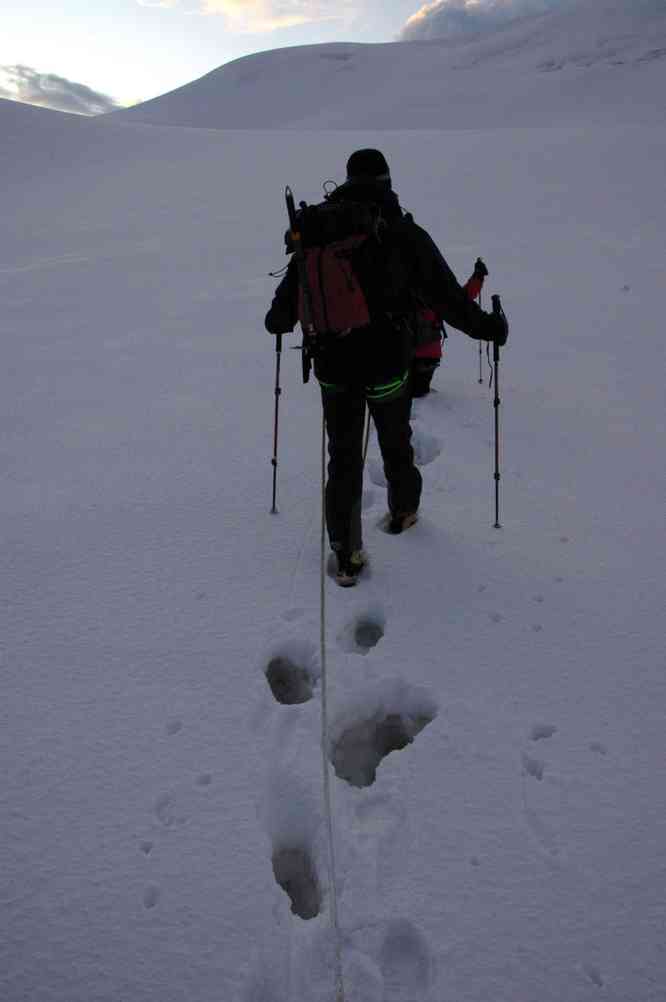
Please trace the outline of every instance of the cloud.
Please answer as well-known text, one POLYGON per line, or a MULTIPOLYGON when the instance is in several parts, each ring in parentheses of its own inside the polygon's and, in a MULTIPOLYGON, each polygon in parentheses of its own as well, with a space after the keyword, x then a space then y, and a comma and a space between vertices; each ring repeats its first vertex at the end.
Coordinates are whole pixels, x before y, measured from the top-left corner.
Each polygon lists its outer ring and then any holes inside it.
POLYGON ((543 13, 563 5, 563 0, 434 0, 423 6, 409 18, 399 35, 399 40, 420 40, 483 35, 525 16, 543 13))
MULTIPOLYGON (((357 0, 184 0, 182 7, 186 13, 197 13, 205 15, 221 15, 225 17, 228 29, 236 34, 251 33, 263 33, 308 24, 339 20, 343 20, 357 8, 357 0)), ((135 0, 140 6, 149 7, 175 8, 181 5, 181 0, 135 0)))
POLYGON ((321 12, 321 5, 311 3, 306 0, 283 0, 279 3, 274 0, 202 0, 202 13, 210 15, 223 14, 226 18, 230 29, 238 33, 251 32, 267 32, 296 26, 327 18, 321 12))
POLYGON ((0 66, 0 97, 61 111, 90 116, 109 112, 121 106, 110 97, 95 91, 85 85, 74 82, 53 74, 45 74, 23 65, 0 66))

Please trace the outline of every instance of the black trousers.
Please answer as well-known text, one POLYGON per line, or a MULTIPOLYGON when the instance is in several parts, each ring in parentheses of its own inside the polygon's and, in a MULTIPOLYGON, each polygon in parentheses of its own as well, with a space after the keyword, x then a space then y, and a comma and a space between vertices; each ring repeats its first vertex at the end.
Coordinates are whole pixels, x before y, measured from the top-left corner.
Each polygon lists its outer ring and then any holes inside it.
POLYGON ((322 399, 328 439, 329 464, 325 498, 327 528, 331 549, 338 551, 353 551, 362 547, 361 515, 363 476, 363 438, 367 403, 376 428, 388 486, 388 506, 392 514, 411 512, 418 509, 422 486, 421 475, 414 462, 410 421, 411 397, 408 390, 393 398, 385 401, 367 400, 364 386, 346 386, 333 389, 322 387, 322 399))

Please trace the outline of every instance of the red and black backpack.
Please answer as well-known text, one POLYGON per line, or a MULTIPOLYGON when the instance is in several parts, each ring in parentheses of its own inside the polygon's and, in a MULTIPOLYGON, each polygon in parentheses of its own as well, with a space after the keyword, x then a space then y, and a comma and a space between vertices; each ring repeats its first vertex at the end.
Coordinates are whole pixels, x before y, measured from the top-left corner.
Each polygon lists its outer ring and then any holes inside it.
MULTIPOLYGON (((395 289, 395 279, 390 274, 391 268, 387 225, 382 216, 380 207, 373 203, 336 200, 314 205, 301 204, 297 219, 305 260, 305 277, 309 289, 313 325, 317 334, 342 334, 368 325, 382 312, 395 289)), ((304 288, 299 288, 299 321, 304 320, 304 288)), ((288 253, 295 251, 289 230, 285 238, 288 253)))

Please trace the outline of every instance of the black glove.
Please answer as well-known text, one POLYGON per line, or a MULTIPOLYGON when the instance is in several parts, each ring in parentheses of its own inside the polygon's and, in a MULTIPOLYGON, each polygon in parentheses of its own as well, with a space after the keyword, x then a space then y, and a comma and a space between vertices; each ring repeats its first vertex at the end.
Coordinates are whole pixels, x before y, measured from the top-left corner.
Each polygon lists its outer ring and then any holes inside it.
POLYGON ((506 318, 503 314, 500 316, 494 316, 493 318, 495 330, 492 340, 501 347, 505 345, 507 341, 509 332, 509 326, 506 318))
POLYGON ((493 313, 485 315, 485 326, 484 339, 491 341, 501 347, 505 345, 508 338, 509 330, 508 321, 500 303, 499 296, 493 296, 493 313))
POLYGON ((265 327, 268 332, 273 335, 279 335, 293 332, 293 323, 291 323, 291 318, 287 317, 274 303, 266 315, 265 320, 265 327))
POLYGON ((487 277, 489 273, 487 267, 483 261, 480 257, 476 260, 473 273, 474 277, 483 281, 487 277))

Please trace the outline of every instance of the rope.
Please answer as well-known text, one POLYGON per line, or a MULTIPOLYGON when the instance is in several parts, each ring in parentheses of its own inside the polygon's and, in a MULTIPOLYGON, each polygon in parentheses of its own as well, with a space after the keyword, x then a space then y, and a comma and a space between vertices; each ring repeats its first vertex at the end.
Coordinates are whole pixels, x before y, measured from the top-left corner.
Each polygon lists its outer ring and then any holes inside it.
POLYGON ((326 548, 325 488, 326 478, 326 432, 325 419, 322 411, 322 438, 321 483, 322 490, 320 592, 320 647, 321 669, 321 742, 324 800, 327 828, 329 863, 329 885, 331 905, 331 922, 334 934, 335 950, 335 1002, 345 1002, 342 956, 342 938, 338 918, 335 854, 332 813, 332 804, 328 750, 329 746, 327 672, 326 653, 326 608, 325 604, 326 548))

